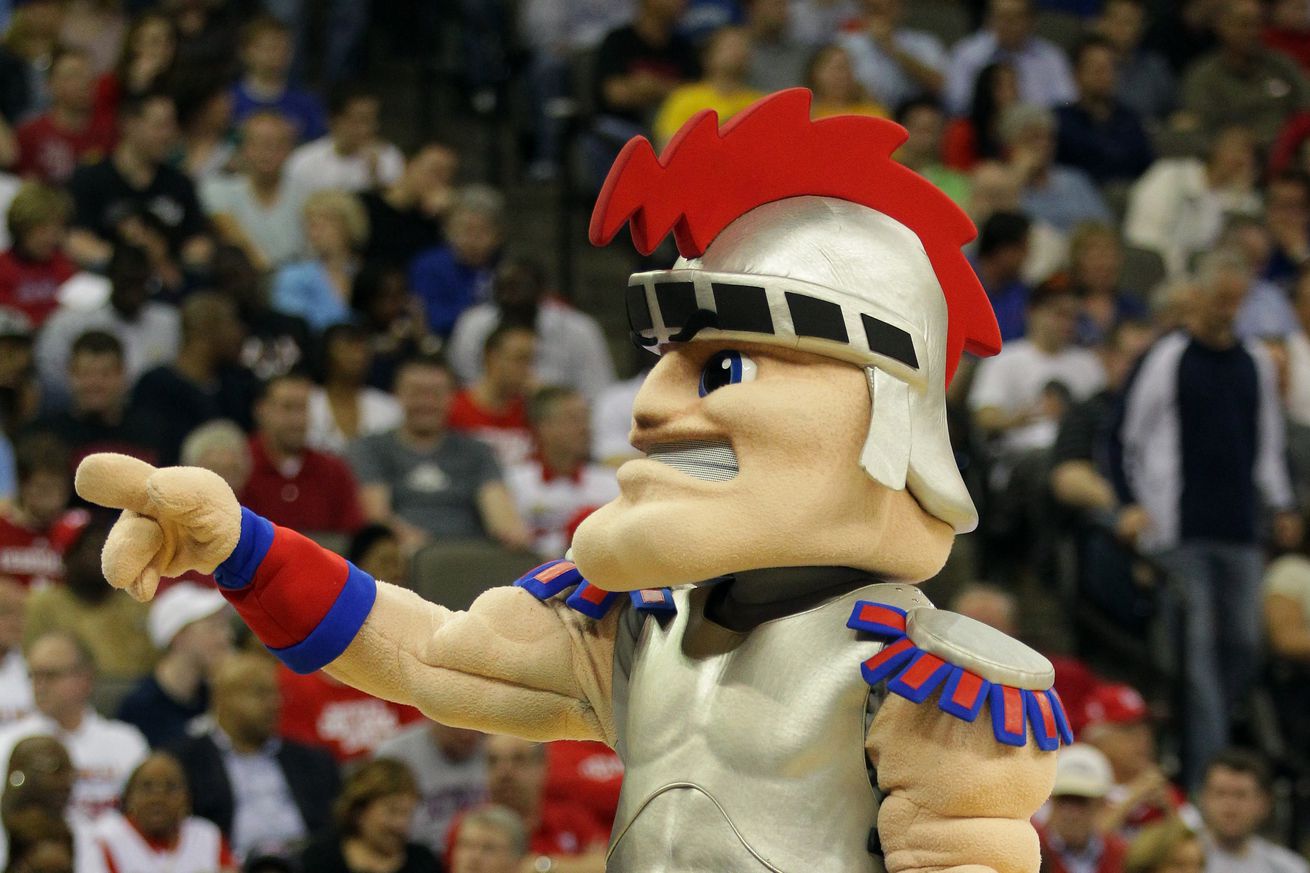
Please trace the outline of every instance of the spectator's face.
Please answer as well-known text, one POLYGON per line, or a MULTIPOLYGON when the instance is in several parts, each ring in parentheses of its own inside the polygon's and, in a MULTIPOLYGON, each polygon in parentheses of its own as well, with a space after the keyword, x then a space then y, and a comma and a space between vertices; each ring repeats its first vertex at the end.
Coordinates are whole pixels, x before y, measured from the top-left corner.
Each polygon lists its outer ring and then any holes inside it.
POLYGON ((906 142, 902 147, 913 154, 925 156, 938 156, 944 129, 944 119, 941 111, 929 106, 921 106, 911 111, 905 119, 905 126, 909 135, 906 142))
POLYGON ((1308 208, 1306 188, 1297 181, 1282 179, 1270 184, 1266 193, 1266 223, 1271 227, 1305 227, 1310 221, 1310 208, 1308 208))
POLYGON ((402 853, 408 840, 412 818, 420 800, 414 794, 398 793, 377 798, 365 806, 359 813, 358 822, 359 838, 380 854, 402 853))
POLYGON ((7 652, 17 649, 22 642, 27 591, 15 578, 8 576, 0 576, 0 652, 7 652))
POLYGON ((246 333, 245 328, 239 317, 234 302, 220 308, 207 327, 206 334, 216 360, 225 364, 233 364, 239 360, 246 333))
POLYGON ((1021 197, 1015 175, 1006 167, 995 160, 979 163, 971 176, 971 192, 968 212, 977 225, 982 225, 995 211, 1016 211, 1021 197))
POLYGON ((785 33, 790 23, 790 12, 787 0, 754 0, 749 9, 750 24, 759 32, 771 35, 785 33))
POLYGON ((510 835, 491 825, 474 822, 461 825, 452 849, 450 864, 451 873, 516 873, 522 860, 515 852, 510 835))
POLYGON ((372 354, 366 338, 352 333, 340 333, 333 338, 328 350, 329 372, 331 378, 351 382, 362 383, 367 375, 372 362, 372 354))
POLYGON ((1195 300, 1195 316, 1202 332, 1217 333, 1231 331, 1233 324, 1250 288, 1251 276, 1244 271, 1226 270, 1214 277, 1211 288, 1201 290, 1195 300))
POLYGON ((579 395, 570 395, 557 399, 536 427, 537 437, 544 454, 559 454, 581 460, 589 459, 591 451, 590 413, 586 399, 579 395))
POLYGON ((503 240, 501 228, 493 217, 482 212, 468 209, 460 209, 452 213, 447 224, 447 235, 454 254, 461 264, 472 267, 484 267, 491 263, 503 240))
POLYGON ((284 77, 291 64, 292 54, 292 44, 288 33, 270 29, 261 32, 247 44, 242 54, 242 59, 248 71, 258 77, 277 78, 284 77))
POLYGON ((1101 34, 1113 42, 1120 51, 1125 53, 1135 49, 1142 35, 1144 24, 1144 10, 1136 3, 1119 0, 1110 0, 1105 7, 1100 21, 1099 30, 1101 34))
POLYGON ((486 738, 486 750, 488 773, 488 791, 491 801, 507 806, 517 811, 535 810, 540 802, 545 783, 546 766, 544 747, 528 741, 503 735, 491 735, 486 738))
POLYGON ((1113 289, 1117 284, 1122 267, 1123 259, 1122 250, 1116 238, 1107 234, 1092 237, 1086 240, 1077 256, 1077 262, 1072 266, 1077 280, 1094 289, 1113 289))
POLYGON ((22 783, 12 789, 19 792, 24 801, 30 801, 56 813, 61 813, 68 804, 76 778, 76 771, 66 750, 59 742, 49 737, 39 736, 18 741, 14 748, 9 770, 23 773, 22 783))
POLYGON ((407 276, 400 270, 387 271, 379 280, 377 289, 365 306, 366 313, 376 328, 388 328, 408 313, 410 305, 410 293, 407 276))
POLYGON ((1304 30, 1310 25, 1310 0, 1278 0, 1272 6, 1270 22, 1276 28, 1293 31, 1304 30))
POLYGON ((123 797, 123 812, 146 836, 156 839, 165 839, 176 835, 188 811, 188 796, 186 778, 179 764, 169 756, 157 755, 149 758, 141 765, 131 782, 130 789, 123 797))
POLYGON ((813 72, 813 88, 815 95, 815 102, 842 105, 854 102, 857 89, 853 66, 847 53, 842 48, 834 47, 824 51, 824 55, 815 66, 813 72))
POLYGON ((1089 47, 1083 51, 1076 72, 1076 79, 1080 94, 1087 99, 1110 99, 1115 95, 1117 88, 1117 78, 1114 53, 1107 47, 1089 47))
POLYGON ((42 470, 34 470, 19 485, 18 496, 20 504, 27 514, 31 516, 37 527, 43 529, 52 524, 67 507, 70 491, 69 475, 61 472, 42 470))
POLYGON ((726 28, 714 36, 706 57, 705 65, 707 78, 719 76, 735 80, 744 79, 749 65, 751 45, 749 34, 741 28, 726 28))
POLYGON ((173 57, 176 46, 174 34, 166 19, 152 15, 138 27, 130 47, 133 57, 152 60, 159 66, 166 65, 173 57))
POLYGON ((134 265, 120 269, 118 273, 112 276, 111 302, 115 309, 130 319, 134 319, 149 300, 152 275, 146 264, 134 265))
POLYGON ((1259 45, 1262 21, 1262 15, 1259 3, 1254 0, 1231 0, 1220 15, 1217 23, 1216 32, 1223 47, 1227 50, 1245 55, 1255 51, 1259 45))
POLYGON ((1032 24, 1032 15, 1027 0, 992 0, 989 9, 988 23, 1002 49, 1017 49, 1025 43, 1031 34, 1032 24))
POLYGON ((445 758, 451 761, 458 762, 467 760, 477 753, 482 746, 485 735, 479 731, 453 727, 433 722, 430 728, 433 740, 445 758))
POLYGON ((283 120, 267 116, 258 116, 249 120, 244 126, 241 154, 251 173, 257 177, 274 178, 280 173, 294 146, 295 136, 293 127, 283 120))
POLYGON ((1117 782, 1121 784, 1130 781, 1155 766, 1155 744, 1153 732, 1149 723, 1145 721, 1123 724, 1109 724, 1098 726, 1096 733, 1088 740, 1103 752, 1110 762, 1117 782))
POLYGON ((537 304, 544 295, 544 289, 532 271, 522 264, 516 263, 508 263, 501 266, 497 271, 493 288, 493 297, 498 306, 504 309, 520 310, 537 304))
POLYGON ((234 637, 230 615, 226 609, 215 614, 193 622, 182 629, 174 638, 171 645, 172 650, 186 652, 193 656, 202 666, 207 674, 233 651, 234 637))
POLYGON ((1050 299, 1041 306, 1029 309, 1029 330, 1035 337, 1039 336, 1054 344, 1063 347, 1073 342, 1079 308, 1076 298, 1071 295, 1064 295, 1050 299))
POLYGON ((177 141, 178 130, 173 102, 165 97, 149 100, 142 108, 139 116, 127 120, 123 127, 124 139, 141 157, 153 163, 161 164, 167 160, 177 141))
POLYGON ((1254 176, 1255 158, 1253 141, 1249 132, 1236 128, 1229 128, 1220 134, 1216 140, 1211 153, 1210 162, 1213 175, 1223 180, 1244 180, 1249 182, 1254 176))
POLYGON ((373 98, 358 98, 348 102, 331 122, 332 133, 339 150, 346 154, 351 154, 376 140, 378 134, 380 107, 379 102, 373 98))
POLYGON ((660 22, 670 26, 674 24, 683 16, 688 0, 645 0, 641 8, 660 22))
POLYGON ((405 568, 405 563, 398 540, 393 537, 385 537, 376 541, 360 559, 359 568, 375 578, 401 585, 405 583, 407 575, 405 568))
POLYGON ((1040 167, 1049 167, 1054 159, 1056 144, 1055 132, 1053 128, 1044 123, 1032 123, 1021 129, 1011 147, 1011 152, 1021 149, 1026 152, 1032 154, 1040 167))
POLYGON ((272 385, 257 407, 257 415, 259 428, 269 442, 282 452, 294 454, 304 451, 308 424, 309 414, 308 410, 311 385, 306 379, 283 379, 272 385))
POLYGON ((1204 849, 1200 841, 1193 838, 1188 839, 1176 846, 1159 868, 1149 873, 1202 873, 1206 866, 1204 849))
POLYGON ((426 366, 410 366, 403 369, 397 378, 395 392, 404 412, 406 428, 413 433, 426 436, 438 434, 443 431, 449 415, 454 388, 451 376, 445 369, 426 366))
POLYGON ((524 396, 534 379, 533 367, 536 353, 536 336, 531 330, 513 330, 501 338, 496 348, 487 355, 485 370, 488 380, 510 396, 524 396))
POLYGON ((111 352, 82 352, 72 356, 69 363, 69 381, 74 407, 81 412, 103 415, 119 412, 126 392, 125 374, 121 357, 111 352))
POLYGON ((1100 803, 1094 799, 1074 795, 1052 797, 1049 824, 1050 829, 1059 836, 1062 842, 1071 848, 1080 849, 1085 847, 1095 832, 1095 821, 1100 808, 1100 803))
POLYGON ((1269 798, 1262 789, 1254 775, 1222 766, 1212 766, 1206 776, 1200 796, 1201 811, 1207 827, 1221 842, 1240 842, 1257 831, 1269 812, 1269 798))
POLYGON ((450 187, 454 181, 459 165, 458 156, 453 150, 441 145, 430 145, 417 152, 408 163, 405 171, 408 187, 421 198, 450 187))
POLYGON ((344 221, 333 211, 322 209, 308 209, 305 214, 305 226, 306 240, 311 250, 321 258, 330 258, 350 250, 352 246, 349 233, 344 221))
POLYGON ((57 720, 71 717, 83 710, 89 701, 93 690, 93 675, 88 667, 80 663, 77 650, 68 640, 53 635, 37 640, 28 654, 28 665, 32 683, 35 707, 42 713, 57 720))
POLYGON ((231 487, 234 493, 240 494, 248 482, 252 469, 252 463, 248 452, 244 445, 226 445, 211 447, 194 460, 196 465, 216 473, 231 487))
POLYGON ((62 244, 64 240, 66 230, 64 225, 59 222, 47 222, 33 226, 26 230, 22 238, 22 246, 26 253, 36 260, 43 261, 52 257, 62 244))
POLYGON ((93 73, 89 60, 77 54, 70 54, 61 58, 50 72, 49 82, 52 104, 73 111, 84 111, 91 107, 93 99, 93 73))
POLYGON ((275 734, 281 707, 281 698, 273 666, 254 656, 244 655, 233 655, 220 666, 214 683, 213 708, 217 723, 230 736, 249 742, 264 742, 275 734))

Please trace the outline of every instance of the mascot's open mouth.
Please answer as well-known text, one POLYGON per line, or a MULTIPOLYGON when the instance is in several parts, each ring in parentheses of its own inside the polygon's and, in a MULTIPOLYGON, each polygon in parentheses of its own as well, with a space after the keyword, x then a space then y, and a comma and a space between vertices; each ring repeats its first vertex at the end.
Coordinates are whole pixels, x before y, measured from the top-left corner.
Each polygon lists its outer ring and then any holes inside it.
POLYGON ((647 453, 647 458, 666 464, 687 475, 705 481, 717 482, 732 480, 739 472, 738 459, 732 446, 727 440, 687 440, 652 445, 647 453))

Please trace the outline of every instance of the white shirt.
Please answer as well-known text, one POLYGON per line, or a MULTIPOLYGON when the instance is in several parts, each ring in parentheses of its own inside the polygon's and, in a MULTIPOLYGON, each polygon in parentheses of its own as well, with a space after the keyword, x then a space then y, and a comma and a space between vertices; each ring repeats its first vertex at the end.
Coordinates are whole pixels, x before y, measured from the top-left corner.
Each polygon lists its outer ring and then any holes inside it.
POLYGON ((534 460, 520 464, 508 470, 505 480, 521 516, 534 533, 534 550, 542 556, 561 557, 568 546, 568 528, 584 510, 597 508, 617 497, 619 492, 615 472, 608 468, 593 464, 585 465, 576 476, 546 476, 542 463, 534 460))
MULTIPOLYGON (((341 430, 333 416, 326 392, 323 388, 314 388, 310 396, 308 411, 309 420, 307 442, 309 447, 339 455, 344 453, 350 440, 341 430)), ((397 400, 391 394, 367 386, 358 394, 359 422, 359 437, 394 430, 402 424, 403 412, 397 400)))
POLYGON ((366 156, 368 150, 349 156, 338 154, 330 135, 300 146, 293 152, 286 165, 286 175, 290 182, 307 195, 323 189, 339 189, 354 192, 362 192, 389 185, 399 178, 404 168, 404 158, 400 150, 390 143, 378 143, 377 148, 376 177, 366 156))
POLYGON ((306 825, 277 757, 280 741, 271 739, 261 750, 251 753, 238 753, 232 748, 230 740, 216 727, 211 735, 220 752, 233 796, 234 811, 231 834, 231 847, 238 857, 245 858, 255 853, 282 854, 307 835, 306 825))
MULTIPOLYGON (((924 93, 923 89, 905 70, 899 61, 864 31, 840 35, 836 42, 846 50, 852 61, 855 76, 868 93, 885 106, 892 109, 924 93)), ((892 40, 898 50, 914 58, 922 64, 940 73, 944 71, 947 61, 946 51, 937 37, 929 33, 898 27, 892 34, 892 40)))
POLYGON ((96 836, 98 848, 112 859, 113 868, 120 873, 216 873, 221 869, 222 855, 222 836, 218 827, 210 821, 194 817, 185 818, 181 825, 177 843, 172 849, 160 851, 151 846, 130 822, 116 811, 109 811, 96 822, 96 836))
POLYGON ((148 743, 135 727, 120 721, 106 719, 88 707, 78 728, 71 732, 64 731, 55 721, 40 713, 34 713, 0 730, 0 761, 8 762, 14 746, 22 739, 33 736, 51 736, 64 745, 77 772, 70 807, 89 819, 95 819, 116 805, 127 778, 149 752, 148 743))
POLYGON ((61 306, 43 326, 37 337, 35 359, 42 383, 61 395, 67 395, 67 364, 72 345, 81 334, 92 329, 103 330, 115 335, 123 345, 126 380, 131 385, 146 369, 175 360, 180 343, 180 317, 177 309, 165 304, 152 302, 146 304, 135 321, 128 321, 107 303, 87 310, 61 306))
POLYGON ((1020 101, 1052 108, 1076 100, 1077 92, 1068 58, 1059 47, 1041 37, 1031 36, 1017 52, 1003 51, 998 44, 995 34, 987 29, 957 41, 951 53, 946 78, 944 96, 950 114, 961 115, 968 113, 977 78, 982 69, 994 61, 1006 61, 1015 68, 1020 101))
POLYGON ((1243 853, 1239 855, 1230 853, 1220 847, 1205 833, 1206 855, 1205 873, 1310 873, 1310 863, 1286 848, 1282 848, 1259 836, 1251 837, 1243 853))
POLYGON ((31 682, 27 667, 20 650, 12 649, 0 659, 0 726, 4 726, 30 714, 33 709, 33 702, 31 682))

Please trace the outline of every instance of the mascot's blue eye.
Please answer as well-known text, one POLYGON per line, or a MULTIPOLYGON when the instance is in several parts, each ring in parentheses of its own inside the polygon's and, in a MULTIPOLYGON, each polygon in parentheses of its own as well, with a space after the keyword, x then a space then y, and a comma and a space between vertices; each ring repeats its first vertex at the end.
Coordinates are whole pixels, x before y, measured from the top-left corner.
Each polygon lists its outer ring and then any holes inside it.
POLYGON ((709 358, 702 371, 699 387, 699 395, 703 397, 724 386, 753 381, 756 376, 756 363, 745 353, 733 350, 725 350, 716 353, 709 358))

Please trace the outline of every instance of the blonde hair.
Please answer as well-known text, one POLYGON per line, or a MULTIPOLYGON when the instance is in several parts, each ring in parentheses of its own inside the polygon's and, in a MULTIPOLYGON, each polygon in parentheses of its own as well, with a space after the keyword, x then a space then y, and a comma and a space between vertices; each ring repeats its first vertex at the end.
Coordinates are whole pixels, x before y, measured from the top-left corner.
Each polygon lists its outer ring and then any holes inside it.
POLYGON ((181 446, 179 459, 183 466, 200 466, 199 461, 212 450, 222 448, 237 448, 245 452, 249 451, 247 438, 239 426, 229 420, 222 419, 209 422, 194 429, 186 437, 181 446))
POLYGON ((1180 820, 1175 818, 1146 828, 1139 833, 1130 846, 1124 861, 1123 873, 1154 873, 1164 865, 1175 850, 1186 843, 1198 839, 1198 835, 1190 827, 1180 820))
POLYGON ((318 191, 306 198, 302 211, 305 216, 315 213, 324 214, 338 221, 343 225, 353 247, 360 248, 367 242, 370 230, 367 212, 358 198, 349 192, 329 189, 318 191))
POLYGON ((55 223, 62 224, 67 222, 72 214, 73 204, 71 196, 64 190, 36 182, 27 182, 21 185, 10 204, 7 214, 7 224, 11 238, 17 242, 28 232, 38 226, 55 223))

